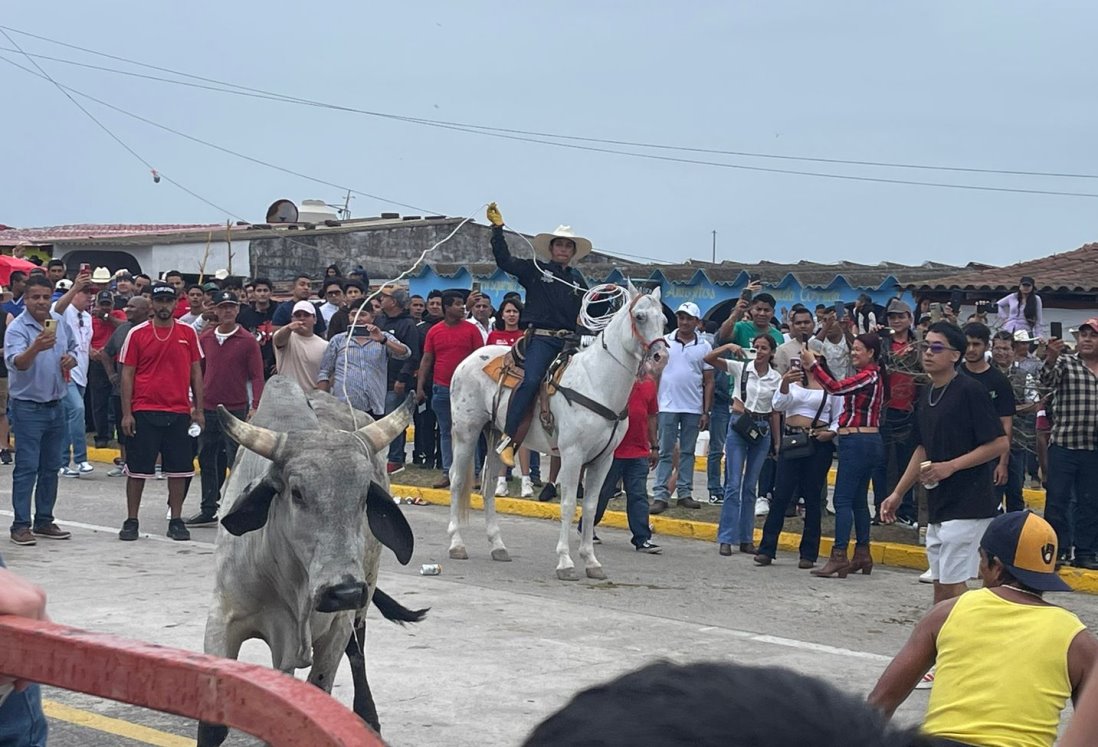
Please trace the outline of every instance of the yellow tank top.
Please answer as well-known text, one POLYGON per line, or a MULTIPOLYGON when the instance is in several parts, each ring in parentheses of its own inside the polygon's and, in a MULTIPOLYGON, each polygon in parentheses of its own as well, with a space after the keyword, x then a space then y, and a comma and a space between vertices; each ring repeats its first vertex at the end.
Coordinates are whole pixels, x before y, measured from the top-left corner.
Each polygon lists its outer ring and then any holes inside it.
POLYGON ((1056 739, 1060 713, 1072 693, 1066 656, 1072 639, 1086 627, 1075 614, 1058 607, 1009 602, 987 588, 967 592, 956 602, 938 636, 936 674, 922 731, 972 745, 995 747, 1049 747, 1056 739))

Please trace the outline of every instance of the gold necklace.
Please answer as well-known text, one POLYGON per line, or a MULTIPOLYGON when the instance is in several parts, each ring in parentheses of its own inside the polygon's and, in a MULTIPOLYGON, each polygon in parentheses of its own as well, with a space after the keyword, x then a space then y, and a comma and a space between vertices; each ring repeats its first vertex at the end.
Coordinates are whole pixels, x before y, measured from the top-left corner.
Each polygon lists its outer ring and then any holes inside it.
POLYGON ((168 327, 168 332, 166 336, 162 338, 156 333, 156 324, 151 324, 151 326, 154 336, 158 341, 163 342, 167 342, 171 337, 172 330, 174 327, 174 320, 171 327, 168 327))

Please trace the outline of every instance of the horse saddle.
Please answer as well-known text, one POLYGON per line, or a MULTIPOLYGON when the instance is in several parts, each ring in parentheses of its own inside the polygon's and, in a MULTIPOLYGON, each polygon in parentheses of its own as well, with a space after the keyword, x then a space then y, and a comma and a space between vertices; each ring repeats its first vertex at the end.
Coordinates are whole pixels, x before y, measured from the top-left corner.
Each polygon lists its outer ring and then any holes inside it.
MULTIPOLYGON (((493 381, 507 389, 515 389, 524 379, 524 369, 516 360, 511 350, 507 352, 491 359, 482 369, 493 381)), ((571 355, 563 353, 555 359, 549 368, 546 379, 550 392, 555 392, 561 377, 571 359, 571 355)))

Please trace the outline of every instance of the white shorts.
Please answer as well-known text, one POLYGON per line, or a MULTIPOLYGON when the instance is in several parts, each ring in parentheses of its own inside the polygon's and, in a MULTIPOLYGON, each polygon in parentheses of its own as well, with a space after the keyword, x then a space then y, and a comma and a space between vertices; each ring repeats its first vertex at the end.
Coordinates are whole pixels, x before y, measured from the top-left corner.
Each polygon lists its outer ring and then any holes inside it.
POLYGON ((970 579, 979 577, 979 543, 987 527, 993 519, 959 519, 929 524, 926 537, 926 552, 932 578, 941 584, 956 584, 966 582, 970 579))

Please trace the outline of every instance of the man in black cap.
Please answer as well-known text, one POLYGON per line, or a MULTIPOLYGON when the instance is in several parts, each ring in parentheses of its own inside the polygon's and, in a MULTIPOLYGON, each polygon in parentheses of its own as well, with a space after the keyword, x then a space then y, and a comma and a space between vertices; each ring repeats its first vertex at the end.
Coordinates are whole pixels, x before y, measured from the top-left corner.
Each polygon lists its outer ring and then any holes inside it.
POLYGON ((1078 696, 1079 688, 1098 661, 1098 642, 1075 614, 1044 601, 1043 593, 1072 590, 1056 573, 1057 537, 1050 524, 1029 510, 1003 514, 991 521, 980 542, 980 575, 985 587, 939 603, 919 621, 906 644, 882 675, 867 700, 890 716, 936 661, 937 671, 922 731, 953 744, 991 747, 1008 744, 1054 744, 1062 710, 1068 698, 1078 696))

